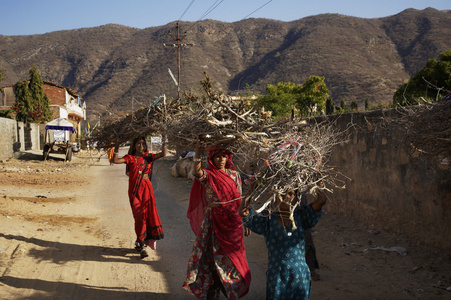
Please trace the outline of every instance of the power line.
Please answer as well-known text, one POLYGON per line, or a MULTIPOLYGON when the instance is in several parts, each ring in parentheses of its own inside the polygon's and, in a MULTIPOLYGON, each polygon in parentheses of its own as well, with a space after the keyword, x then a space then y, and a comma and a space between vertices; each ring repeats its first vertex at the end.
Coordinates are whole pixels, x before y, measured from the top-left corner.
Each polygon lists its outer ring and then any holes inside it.
POLYGON ((194 2, 196 0, 192 0, 191 2, 185 10, 178 20, 181 20, 185 14, 189 9, 194 2))
POLYGON ((220 5, 224 0, 216 0, 201 16, 197 21, 192 23, 192 24, 185 32, 185 33, 192 29, 196 24, 198 22, 204 18, 220 5))
POLYGON ((247 18, 262 8, 274 0, 271 0, 269 1, 258 8, 246 16, 241 20, 243 20, 247 18))
MULTIPOLYGON (((198 20, 191 25, 185 32, 185 33, 189 31, 191 28, 195 26, 195 24, 203 19, 207 16, 221 4, 224 0, 216 0, 201 16, 198 20)), ((240 20, 243 20, 247 18, 255 13, 273 1, 274 0, 269 0, 269 1, 259 7, 243 18, 240 20)), ((179 19, 180 21, 190 7, 191 7, 195 0, 192 0, 191 2, 185 10, 179 19)))
POLYGON ((202 20, 204 18, 220 5, 224 0, 216 0, 215 3, 213 3, 207 11, 200 17, 198 21, 202 20))

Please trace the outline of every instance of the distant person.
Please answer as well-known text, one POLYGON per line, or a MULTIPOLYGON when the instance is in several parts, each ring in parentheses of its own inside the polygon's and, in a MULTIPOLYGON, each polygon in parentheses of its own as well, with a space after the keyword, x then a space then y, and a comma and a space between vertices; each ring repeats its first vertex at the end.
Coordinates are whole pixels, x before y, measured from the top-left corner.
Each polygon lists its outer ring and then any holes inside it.
POLYGON ((216 148, 209 151, 207 159, 208 168, 202 170, 200 155, 200 141, 198 141, 193 162, 193 173, 195 177, 191 191, 188 211, 187 215, 190 220, 191 227, 196 236, 192 252, 189 260, 186 278, 182 286, 191 294, 201 299, 218 299, 221 291, 229 299, 238 299, 248 293, 251 277, 244 246, 242 221, 237 211, 241 202, 241 179, 232 162, 232 153, 225 149, 216 148))
POLYGON ((108 148, 107 149, 107 153, 110 164, 111 166, 113 163, 113 159, 114 153, 116 148, 113 146, 108 148))
POLYGON ((322 191, 317 192, 317 199, 311 204, 307 206, 302 205, 294 211, 293 220, 290 220, 290 206, 297 201, 297 193, 291 189, 283 196, 282 200, 278 199, 278 206, 279 210, 269 217, 269 211, 266 210, 259 214, 243 201, 239 210, 244 225, 254 232, 264 236, 268 252, 268 268, 266 274, 266 299, 309 299, 311 288, 311 279, 310 272, 305 259, 305 253, 304 230, 314 227, 321 217, 321 210, 326 201, 326 197, 322 191))
MULTIPOLYGON (((140 254, 142 259, 148 256, 147 250, 147 246, 154 250, 156 249, 156 241, 163 238, 164 234, 160 219, 157 211, 153 189, 150 176, 153 162, 165 156, 167 151, 164 135, 163 136, 162 152, 155 154, 149 154, 147 150, 147 145, 144 137, 140 137, 133 140, 131 147, 131 153, 121 158, 117 158, 118 152, 114 152, 114 157, 113 162, 116 164, 126 163, 129 169, 129 184, 128 193, 131 207, 135 223, 135 229, 136 237, 135 248, 140 254)), ((119 145, 116 145, 115 149, 119 149, 119 145)))

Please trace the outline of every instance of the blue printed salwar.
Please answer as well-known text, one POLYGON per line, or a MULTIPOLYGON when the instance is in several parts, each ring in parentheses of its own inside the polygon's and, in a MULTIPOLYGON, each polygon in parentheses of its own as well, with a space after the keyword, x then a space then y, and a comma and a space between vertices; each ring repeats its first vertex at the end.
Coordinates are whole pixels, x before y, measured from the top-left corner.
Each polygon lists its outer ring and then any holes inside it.
POLYGON ((310 203, 310 205, 297 208, 294 213, 294 220, 297 228, 293 229, 292 225, 284 227, 277 222, 277 212, 269 216, 266 211, 261 214, 257 214, 251 207, 248 217, 242 218, 244 225, 254 232, 264 236, 266 245, 268 250, 268 263, 266 291, 266 298, 279 300, 298 299, 308 299, 310 295, 311 285, 310 271, 306 263, 305 256, 304 229, 311 228, 316 225, 321 216, 321 211, 315 211, 310 203))

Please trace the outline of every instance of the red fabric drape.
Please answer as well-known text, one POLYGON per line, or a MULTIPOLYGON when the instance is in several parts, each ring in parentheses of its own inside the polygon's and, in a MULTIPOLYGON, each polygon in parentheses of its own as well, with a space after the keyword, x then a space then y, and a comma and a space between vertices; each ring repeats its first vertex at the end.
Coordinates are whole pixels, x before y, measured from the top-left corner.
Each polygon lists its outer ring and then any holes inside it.
MULTIPOLYGON (((239 215, 238 210, 241 203, 241 193, 237 188, 236 183, 227 173, 217 168, 212 161, 213 155, 224 150, 222 149, 216 149, 209 152, 207 159, 208 165, 208 169, 204 169, 207 174, 207 179, 208 183, 218 197, 219 201, 224 204, 219 207, 212 207, 212 214, 213 218, 212 222, 214 229, 216 235, 222 248, 245 280, 247 286, 249 287, 251 279, 250 271, 248 266, 243 239, 243 230, 242 221, 239 215)), ((200 232, 201 226, 207 206, 205 194, 205 189, 196 178, 195 178, 190 195, 190 200, 187 214, 193 231, 197 236, 200 232)), ((226 169, 236 170, 232 162, 232 154, 227 151, 226 154, 227 158, 226 169)))
POLYGON ((135 232, 139 241, 143 242, 144 241, 150 239, 158 240, 164 237, 164 235, 160 219, 157 210, 152 184, 150 180, 146 179, 141 179, 140 171, 145 174, 149 174, 152 166, 153 158, 153 153, 150 158, 149 155, 145 153, 144 155, 138 158, 132 155, 127 154, 124 158, 129 168, 129 186, 128 193, 131 207, 135 222, 135 232), (149 160, 147 166, 144 170, 145 164, 145 160, 149 160))

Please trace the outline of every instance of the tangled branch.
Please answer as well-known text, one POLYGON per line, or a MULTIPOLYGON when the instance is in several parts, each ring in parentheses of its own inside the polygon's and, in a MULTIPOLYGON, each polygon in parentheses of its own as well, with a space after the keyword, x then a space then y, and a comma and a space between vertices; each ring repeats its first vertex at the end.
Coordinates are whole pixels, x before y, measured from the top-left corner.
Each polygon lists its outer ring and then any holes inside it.
POLYGON ((139 109, 131 114, 122 118, 114 117, 104 120, 102 127, 98 128, 92 135, 89 140, 97 142, 100 147, 107 147, 116 142, 122 143, 133 139, 137 137, 148 136, 162 131, 169 115, 170 116, 175 117, 180 114, 181 107, 174 102, 167 104, 165 102, 165 97, 162 96, 156 100, 153 104, 139 109))
POLYGON ((167 135, 171 144, 186 148, 194 148, 197 138, 201 136, 206 147, 222 145, 226 145, 231 148, 236 149, 240 144, 248 142, 252 136, 263 134, 261 130, 268 121, 271 113, 261 111, 257 111, 255 107, 247 100, 234 101, 221 93, 213 91, 211 80, 205 72, 205 79, 201 81, 204 97, 199 96, 192 93, 185 94, 185 105, 186 109, 181 115, 176 118, 172 117, 168 119, 167 128, 168 128, 167 135))
MULTIPOLYGON (((285 119, 275 122, 270 122, 271 113, 257 108, 246 98, 235 102, 221 93, 213 90, 213 84, 205 72, 205 79, 201 81, 203 92, 201 96, 191 92, 186 94, 183 103, 171 103, 167 105, 156 105, 141 109, 132 115, 104 126, 95 139, 106 143, 112 140, 128 140, 133 137, 146 135, 164 129, 170 144, 192 150, 200 136, 204 147, 224 147, 235 153, 238 169, 254 181, 254 189, 250 195, 251 203, 258 211, 266 208, 271 212, 276 209, 277 200, 289 190, 314 192, 320 181, 326 184, 323 188, 328 191, 343 184, 337 171, 328 162, 332 146, 342 141, 340 133, 336 132, 332 124, 314 122, 301 119, 285 119)), ((292 206, 292 213, 298 203, 292 206)))
POLYGON ((431 103, 423 99, 423 105, 410 106, 397 108, 397 115, 388 120, 388 124, 403 131, 404 141, 414 149, 425 155, 435 157, 444 157, 451 158, 451 100, 431 103))

